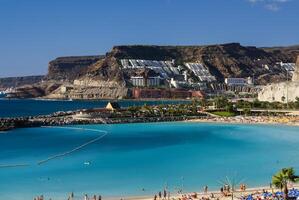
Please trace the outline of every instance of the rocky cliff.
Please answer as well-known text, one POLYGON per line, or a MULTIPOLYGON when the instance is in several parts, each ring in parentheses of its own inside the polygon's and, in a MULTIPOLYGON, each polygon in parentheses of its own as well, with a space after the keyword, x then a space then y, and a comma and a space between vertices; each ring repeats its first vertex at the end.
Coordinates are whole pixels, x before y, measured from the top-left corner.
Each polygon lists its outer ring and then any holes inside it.
MULTIPOLYGON (((223 81, 225 77, 246 77, 254 75, 258 83, 263 84, 270 82, 278 82, 285 79, 285 73, 281 67, 275 66, 276 62, 294 62, 295 58, 294 55, 298 52, 299 55, 299 46, 295 46, 291 48, 270 48, 266 49, 264 48, 250 47, 243 46, 238 43, 228 43, 230 44, 199 46, 144 46, 140 45, 130 46, 115 46, 105 59, 110 61, 113 57, 116 60, 127 58, 134 59, 157 60, 175 60, 176 64, 181 64, 185 62, 200 62, 207 66, 210 72, 216 77, 218 81, 223 81), (270 66, 271 69, 268 69, 263 66, 270 66)), ((101 69, 101 63, 97 64, 95 69, 101 69)))
POLYGON ((103 58, 105 56, 73 56, 69 57, 59 57, 54 60, 50 61, 48 67, 48 73, 46 77, 49 80, 55 80, 72 81, 80 76, 86 74, 87 67, 95 63, 103 58))
POLYGON ((51 94, 46 97, 48 98, 60 98, 83 99, 119 99, 127 97, 128 91, 125 82, 124 75, 120 67, 116 58, 112 56, 108 55, 103 59, 99 60, 95 63, 86 68, 86 73, 81 75, 74 81, 72 85, 67 87, 63 85, 51 94))
MULTIPOLYGON (((282 81, 286 79, 286 71, 280 66, 276 65, 277 62, 295 62, 296 56, 299 55, 299 46, 285 47, 261 48, 247 46, 243 46, 238 43, 230 43, 228 44, 197 46, 158 46, 148 45, 150 46, 138 45, 116 46, 104 56, 61 57, 54 60, 49 63, 49 69, 46 78, 47 82, 61 84, 54 89, 50 91, 42 93, 36 92, 37 96, 49 96, 62 98, 77 97, 83 96, 85 99, 84 91, 88 91, 93 98, 121 98, 126 97, 127 85, 127 81, 132 74, 132 70, 124 70, 121 65, 120 59, 169 60, 173 60, 176 66, 181 65, 187 62, 199 62, 208 68, 211 74, 216 77, 217 81, 221 82, 227 77, 244 77, 255 76, 256 83, 263 84, 278 82, 282 81), (66 91, 64 86, 71 84, 66 91), (64 91, 62 95, 60 91, 64 91)), ((142 71, 135 70, 135 74, 142 73, 151 73, 142 71)), ((36 87, 44 89, 44 84, 36 87)))
POLYGON ((295 70, 293 75, 292 80, 294 82, 299 82, 299 55, 297 58, 295 70))
POLYGON ((291 62, 295 62, 299 53, 299 45, 293 45, 295 46, 281 47, 274 47, 262 48, 263 50, 272 54, 278 59, 283 60, 291 60, 291 62))
POLYGON ((297 59, 294 73, 291 82, 289 81, 279 83, 275 83, 269 84, 263 87, 261 91, 259 92, 258 96, 259 100, 264 101, 274 102, 275 101, 286 103, 290 101, 296 101, 299 96, 299 57, 298 55, 297 59))
POLYGON ((43 75, 39 76, 32 76, 16 77, 0 78, 0 90, 3 90, 9 88, 13 88, 22 86, 27 85, 31 85, 39 82, 46 76, 42 76, 43 75))

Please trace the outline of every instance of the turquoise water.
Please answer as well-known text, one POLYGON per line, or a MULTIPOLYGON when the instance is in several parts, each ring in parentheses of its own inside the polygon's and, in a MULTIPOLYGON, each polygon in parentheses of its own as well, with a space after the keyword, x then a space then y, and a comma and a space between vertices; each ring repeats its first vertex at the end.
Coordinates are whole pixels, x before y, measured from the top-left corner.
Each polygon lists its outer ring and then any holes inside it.
POLYGON ((85 130, 76 129, 42 128, 15 129, 8 134, 0 134, 0 165, 9 164, 30 164, 26 167, 8 168, 0 168, 0 197, 7 200, 24 199, 32 199, 33 195, 42 194, 53 197, 64 197, 72 191, 79 195, 86 193, 93 194, 101 194, 105 196, 123 196, 149 194, 151 195, 162 189, 166 184, 172 192, 181 187, 187 191, 199 191, 207 184, 211 189, 218 189, 220 186, 219 182, 227 176, 242 180, 249 186, 268 185, 273 175, 279 168, 293 166, 299 173, 299 131, 299 127, 276 126, 209 124, 178 122, 172 123, 132 124, 102 125, 72 126, 85 128, 85 130), (52 160, 42 165, 36 165, 37 162, 50 156, 70 150, 103 134, 92 130, 102 130, 108 133, 105 137, 69 155, 52 160), (83 164, 89 161, 89 165, 83 164))
MULTIPOLYGON (((50 100, 44 100, 22 99, 0 99, 0 117, 9 117, 30 116, 34 116, 39 115, 50 114, 57 111, 67 111, 80 109, 97 108, 102 108, 106 106, 109 100, 94 100, 96 101, 88 100, 61 101, 57 100, 54 101, 50 100)), ((126 107, 135 105, 136 106, 144 105, 145 104, 149 105, 170 104, 187 103, 191 101, 176 100, 146 101, 119 100, 118 101, 121 107, 126 107)))

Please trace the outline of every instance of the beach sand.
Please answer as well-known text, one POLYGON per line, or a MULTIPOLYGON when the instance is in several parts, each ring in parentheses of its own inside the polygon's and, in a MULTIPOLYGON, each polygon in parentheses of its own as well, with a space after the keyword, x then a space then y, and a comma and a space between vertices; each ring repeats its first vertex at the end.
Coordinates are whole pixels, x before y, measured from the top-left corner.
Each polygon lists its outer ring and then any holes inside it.
POLYGON ((299 116, 246 116, 236 116, 234 117, 213 117, 197 119, 185 120, 188 122, 195 122, 214 123, 221 123, 240 124, 251 124, 278 125, 282 125, 299 126, 299 116))
MULTIPOLYGON (((231 200, 232 198, 231 194, 227 196, 225 196, 219 191, 208 191, 207 193, 201 192, 188 192, 181 194, 171 194, 169 199, 182 199, 183 196, 191 196, 195 194, 196 193, 197 194, 197 198, 192 198, 195 199, 207 199, 207 198, 211 199, 227 200, 231 200), (210 198, 213 193, 214 197, 210 198)), ((244 191, 242 191, 238 189, 233 193, 234 197, 234 199, 239 199, 242 197, 247 196, 251 194, 257 194, 255 195, 262 194, 263 190, 269 192, 274 192, 281 191, 278 189, 274 189, 272 190, 269 186, 265 186, 263 187, 257 187, 249 188, 244 191)), ((125 200, 153 200, 155 194, 152 196, 135 196, 124 198, 121 199, 125 200)), ((299 185, 295 184, 289 186, 289 189, 294 188, 299 189, 299 185)), ((156 199, 159 200, 159 198, 156 199)), ((168 200, 168 198, 165 199, 168 200)), ((113 199, 112 197, 111 200, 113 199)))

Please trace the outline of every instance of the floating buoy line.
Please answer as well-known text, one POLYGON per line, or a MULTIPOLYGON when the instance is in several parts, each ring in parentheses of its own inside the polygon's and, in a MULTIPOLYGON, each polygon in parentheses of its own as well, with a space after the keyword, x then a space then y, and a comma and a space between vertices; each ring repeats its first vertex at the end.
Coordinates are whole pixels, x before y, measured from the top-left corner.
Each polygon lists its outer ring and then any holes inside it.
MULTIPOLYGON (((44 128, 50 128, 63 129, 76 130, 91 131, 95 132, 102 133, 102 134, 95 138, 70 150, 60 153, 53 155, 45 159, 41 160, 37 162, 37 165, 41 165, 46 163, 52 160, 59 158, 64 157, 82 149, 87 146, 96 142, 100 140, 109 134, 110 133, 104 130, 100 130, 87 128, 73 127, 67 127, 49 126, 41 126, 44 128)), ((31 164, 22 163, 24 164, 9 164, 1 165, 0 163, 0 169, 3 168, 25 167, 31 166, 29 165, 31 164)))

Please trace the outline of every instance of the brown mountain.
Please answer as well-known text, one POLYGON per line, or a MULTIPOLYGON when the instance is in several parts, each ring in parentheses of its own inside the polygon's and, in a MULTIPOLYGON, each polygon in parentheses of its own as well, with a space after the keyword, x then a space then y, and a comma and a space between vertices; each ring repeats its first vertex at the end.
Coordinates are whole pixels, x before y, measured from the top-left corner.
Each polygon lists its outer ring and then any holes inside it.
POLYGON ((87 67, 91 65, 104 58, 104 56, 71 56, 67 57, 59 57, 54 60, 50 61, 48 67, 48 73, 46 78, 50 80, 57 80, 72 81, 82 75, 86 74, 87 67))
POLYGON ((106 57, 102 60, 89 67, 87 71, 89 77, 97 79, 114 80, 123 81, 126 76, 120 67, 119 59, 127 58, 128 59, 167 60, 175 60, 176 64, 181 64, 185 62, 200 62, 207 66, 211 73, 216 76, 218 81, 223 81, 225 77, 246 77, 254 75, 258 83, 263 84, 270 82, 278 82, 284 80, 286 75, 285 71, 279 67, 275 66, 275 62, 295 62, 296 55, 299 55, 299 46, 287 47, 264 48, 260 48, 248 46, 242 46, 238 43, 229 43, 229 44, 198 46, 146 46, 142 45, 124 46, 117 46, 113 47, 112 51, 108 53, 106 57), (264 68, 265 64, 270 67, 270 69, 264 68))
MULTIPOLYGON (((224 78, 229 77, 245 77, 254 76, 258 84, 266 84, 272 82, 279 82, 286 79, 286 71, 276 64, 278 62, 295 62, 297 54, 299 56, 299 46, 262 48, 247 46, 243 46, 238 43, 230 43, 226 44, 197 46, 165 46, 143 45, 132 45, 116 46, 104 56, 61 57, 50 62, 46 79, 49 84, 55 85, 43 93, 37 88, 48 88, 45 83, 34 85, 37 95, 32 95, 33 97, 47 95, 60 91, 58 83, 62 85, 75 83, 69 94, 75 94, 84 93, 84 91, 97 91, 98 98, 120 98, 126 94, 127 81, 132 73, 139 74, 150 72, 145 71, 140 71, 132 72, 132 70, 124 70, 121 66, 120 59, 134 59, 157 60, 173 60, 177 65, 181 65, 186 62, 199 62, 205 65, 216 78, 218 82, 223 82, 224 78)), ((22 88, 22 93, 27 89, 22 88)), ((89 96, 95 96, 91 93, 89 96)))
POLYGON ((18 77, 14 77, 0 78, 0 89, 4 89, 2 90, 9 88, 13 88, 22 86, 27 85, 31 85, 39 82, 46 77, 42 75, 38 76, 30 76, 18 77))

